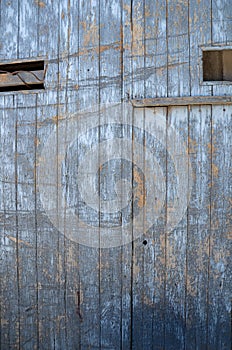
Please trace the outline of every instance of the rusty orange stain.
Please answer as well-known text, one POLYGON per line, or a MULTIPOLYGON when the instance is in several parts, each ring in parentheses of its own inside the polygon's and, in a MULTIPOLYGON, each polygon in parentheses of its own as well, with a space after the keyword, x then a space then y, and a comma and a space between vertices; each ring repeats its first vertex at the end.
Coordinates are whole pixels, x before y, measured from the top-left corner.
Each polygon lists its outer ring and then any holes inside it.
POLYGON ((133 174, 134 176, 134 180, 137 184, 136 188, 134 192, 135 198, 138 199, 138 204, 139 208, 142 208, 145 204, 146 198, 144 186, 144 183, 140 175, 136 169, 135 169, 133 174))
POLYGON ((212 164, 212 171, 213 177, 216 177, 217 179, 219 171, 218 167, 214 164, 212 164))
POLYGON ((190 138, 190 135, 188 138, 188 143, 189 153, 195 153, 197 148, 197 141, 190 138))
POLYGON ((36 147, 38 147, 40 143, 40 141, 38 137, 35 137, 34 139, 34 143, 36 147))
POLYGON ((19 239, 17 239, 17 238, 6 234, 6 237, 9 238, 9 239, 17 244, 17 243, 27 245, 25 246, 31 247, 33 246, 29 243, 23 240, 19 239))
POLYGON ((84 39, 83 37, 84 43, 85 48, 91 44, 95 45, 97 41, 98 43, 99 37, 99 25, 96 24, 96 19, 94 19, 93 23, 88 24, 85 22, 84 21, 80 22, 84 30, 84 39))
POLYGON ((47 5, 43 2, 38 0, 35 0, 36 5, 37 5, 42 8, 43 8, 47 5))
MULTIPOLYGON (((120 45, 120 41, 118 41, 111 43, 112 44, 97 46, 99 45, 92 46, 94 47, 84 48, 81 50, 76 54, 70 55, 70 57, 82 56, 86 55, 102 53, 102 52, 113 49, 114 50, 119 50, 121 49, 120 45)), ((94 56, 92 56, 92 59, 94 59, 94 56)))
POLYGON ((58 121, 66 119, 65 118, 65 116, 54 116, 51 118, 54 123, 56 123, 58 121))
POLYGON ((127 10, 128 16, 131 12, 131 6, 126 4, 123 4, 123 8, 126 12, 127 10))

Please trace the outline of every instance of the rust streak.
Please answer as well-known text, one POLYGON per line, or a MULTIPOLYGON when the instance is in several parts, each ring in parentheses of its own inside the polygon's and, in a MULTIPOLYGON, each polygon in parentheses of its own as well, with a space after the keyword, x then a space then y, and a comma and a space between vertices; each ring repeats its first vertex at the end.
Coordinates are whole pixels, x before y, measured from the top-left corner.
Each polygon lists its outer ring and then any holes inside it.
POLYGON ((44 8, 46 5, 44 2, 37 0, 35 0, 35 4, 42 8, 44 8))
POLYGON ((25 241, 18 239, 17 239, 14 237, 6 234, 4 235, 8 237, 6 238, 8 238, 12 241, 16 243, 23 244, 29 247, 32 247, 32 245, 25 241))
POLYGON ((138 204, 139 208, 142 208, 145 204, 146 198, 145 194, 144 185, 143 181, 140 175, 136 169, 134 171, 134 180, 137 184, 134 195, 135 195, 135 199, 138 199, 138 204))

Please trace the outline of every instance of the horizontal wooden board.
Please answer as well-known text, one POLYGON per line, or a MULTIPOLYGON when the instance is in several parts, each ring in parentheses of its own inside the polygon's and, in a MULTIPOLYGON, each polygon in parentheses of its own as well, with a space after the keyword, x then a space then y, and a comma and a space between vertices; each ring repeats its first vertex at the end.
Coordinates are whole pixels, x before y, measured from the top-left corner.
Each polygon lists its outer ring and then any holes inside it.
POLYGON ((232 104, 232 96, 192 96, 190 97, 186 97, 154 98, 143 99, 139 100, 140 99, 135 99, 131 100, 132 105, 135 107, 149 107, 170 106, 177 106, 198 105, 211 105, 232 104))

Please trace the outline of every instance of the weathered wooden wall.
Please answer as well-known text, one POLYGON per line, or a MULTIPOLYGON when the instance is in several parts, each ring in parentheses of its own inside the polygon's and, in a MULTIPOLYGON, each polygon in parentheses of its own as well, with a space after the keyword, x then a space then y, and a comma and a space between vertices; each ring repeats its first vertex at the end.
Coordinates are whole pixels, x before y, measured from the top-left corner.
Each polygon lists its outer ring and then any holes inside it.
POLYGON ((93 105, 138 98, 207 95, 231 95, 231 84, 201 84, 201 46, 232 45, 232 0, 163 0, 56 0, 1 0, 0 5, 0 61, 41 57, 47 57, 46 90, 38 92, 0 93, 1 150, 0 174, 1 284, 1 349, 174 349, 230 349, 231 335, 231 151, 232 106, 198 106, 158 108, 157 112, 167 116, 167 122, 178 130, 187 146, 192 168, 194 184, 189 206, 179 225, 170 233, 165 232, 164 218, 160 217, 159 228, 145 232, 135 241, 122 247, 99 250, 75 243, 57 231, 45 213, 39 198, 36 169, 43 144, 65 115, 93 105))

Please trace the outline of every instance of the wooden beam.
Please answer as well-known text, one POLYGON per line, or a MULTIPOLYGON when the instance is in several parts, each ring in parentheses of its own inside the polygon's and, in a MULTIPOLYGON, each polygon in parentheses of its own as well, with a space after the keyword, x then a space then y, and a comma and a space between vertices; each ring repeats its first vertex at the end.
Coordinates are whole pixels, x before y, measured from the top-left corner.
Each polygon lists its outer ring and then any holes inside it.
POLYGON ((18 71, 17 74, 12 74, 11 72, 5 73, 0 73, 0 89, 3 88, 17 87, 15 88, 30 86, 41 84, 45 83, 44 82, 44 71, 40 70, 36 71, 32 71, 34 72, 28 71, 18 71))
POLYGON ((190 97, 185 97, 155 98, 139 99, 135 99, 131 100, 132 105, 135 107, 149 107, 170 106, 177 106, 198 105, 219 105, 232 104, 232 96, 192 96, 190 97))

